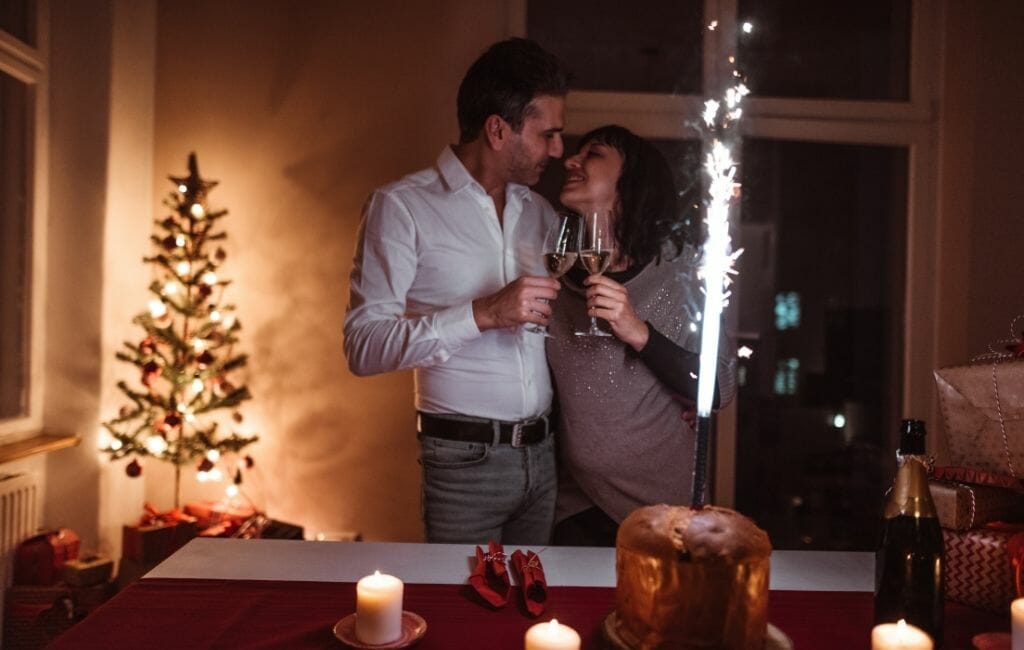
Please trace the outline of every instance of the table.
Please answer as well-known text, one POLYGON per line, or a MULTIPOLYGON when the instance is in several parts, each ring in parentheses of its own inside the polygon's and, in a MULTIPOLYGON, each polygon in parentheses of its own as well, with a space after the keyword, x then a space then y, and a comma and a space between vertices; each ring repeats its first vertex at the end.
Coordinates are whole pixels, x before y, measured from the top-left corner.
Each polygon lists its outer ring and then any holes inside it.
MULTIPOLYGON (((526 629, 538 620, 524 615, 517 588, 508 607, 495 611, 484 605, 466 583, 473 561, 472 545, 447 545, 211 539, 197 538, 55 641, 51 648, 79 649, 124 647, 211 648, 340 648, 330 631, 334 623, 354 610, 356 580, 376 569, 401 577, 406 583, 404 607, 421 615, 428 623, 428 632, 418 646, 419 650, 475 648, 521 650, 526 629)), ((873 554, 865 553, 773 551, 768 619, 793 639, 796 648, 868 649, 872 614, 873 554)), ((548 608, 540 620, 555 618, 579 630, 586 648, 601 648, 600 624, 614 606, 614 549, 549 547, 539 550, 549 585, 548 608)), ((947 609, 947 648, 970 648, 970 637, 981 631, 1008 631, 1009 620, 950 603, 947 609)))

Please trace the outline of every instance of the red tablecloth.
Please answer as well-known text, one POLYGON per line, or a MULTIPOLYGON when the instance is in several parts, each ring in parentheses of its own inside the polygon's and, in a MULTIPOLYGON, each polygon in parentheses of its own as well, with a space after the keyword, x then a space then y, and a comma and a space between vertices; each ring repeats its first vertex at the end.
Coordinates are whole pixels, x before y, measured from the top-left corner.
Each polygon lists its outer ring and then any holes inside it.
MULTIPOLYGON (((131 585, 49 646, 58 649, 123 648, 340 648, 331 631, 334 623, 354 610, 355 586, 351 583, 169 579, 145 579, 131 585)), ((427 621, 428 631, 416 648, 420 650, 456 650, 482 648, 489 650, 522 650, 525 631, 538 620, 525 616, 517 600, 498 612, 485 607, 468 586, 405 584, 404 608, 419 614, 427 621)), ((864 650, 869 649, 873 599, 869 593, 771 591, 768 619, 790 637, 797 649, 864 650)), ((555 618, 579 630, 586 650, 602 648, 600 624, 613 607, 614 588, 554 587, 549 590, 549 607, 540 620, 555 618)), ((946 649, 971 649, 970 637, 982 631, 1009 631, 1009 616, 1000 617, 950 603, 946 610, 946 649)))

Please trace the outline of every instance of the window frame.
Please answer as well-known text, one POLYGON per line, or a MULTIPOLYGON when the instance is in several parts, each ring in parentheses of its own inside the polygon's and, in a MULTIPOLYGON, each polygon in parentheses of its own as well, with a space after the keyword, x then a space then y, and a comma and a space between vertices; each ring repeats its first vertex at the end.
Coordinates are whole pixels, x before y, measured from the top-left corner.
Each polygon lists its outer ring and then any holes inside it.
MULTIPOLYGON (((901 412, 936 417, 937 407, 931 370, 938 366, 937 326, 941 293, 936 272, 939 247, 938 211, 938 68, 926 62, 939 60, 940 7, 926 0, 911 0, 909 98, 905 101, 862 101, 765 97, 747 97, 740 129, 747 136, 810 142, 898 146, 908 148, 907 218, 901 396, 901 412)), ((717 16, 717 30, 705 33, 703 48, 703 96, 572 91, 566 102, 566 133, 576 135, 602 124, 619 123, 648 138, 694 139, 700 137, 684 124, 699 117, 706 97, 718 97, 732 76, 727 57, 732 53, 737 27, 737 0, 704 0, 705 17, 717 16)), ((716 416, 717 434, 714 444, 713 489, 714 503, 732 507, 735 499, 736 402, 716 416)), ((526 36, 526 0, 508 0, 508 35, 526 36)), ((734 332, 736 309, 725 311, 734 332)))
POLYGON ((28 385, 26 410, 21 416, 0 420, 0 444, 16 442, 39 434, 43 428, 44 373, 45 355, 45 310, 47 219, 48 211, 47 173, 48 163, 48 100, 49 0, 36 0, 36 46, 32 47, 0 29, 0 70, 29 86, 29 144, 27 148, 28 174, 30 193, 27 235, 29 244, 26 278, 29 307, 26 322, 28 341, 24 343, 28 359, 25 381, 28 385))

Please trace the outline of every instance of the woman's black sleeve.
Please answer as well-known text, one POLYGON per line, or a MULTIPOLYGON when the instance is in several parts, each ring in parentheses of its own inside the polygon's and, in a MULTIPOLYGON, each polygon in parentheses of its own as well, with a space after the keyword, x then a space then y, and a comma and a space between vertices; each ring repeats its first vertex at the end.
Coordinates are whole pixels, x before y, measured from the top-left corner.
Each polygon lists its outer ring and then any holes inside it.
MULTIPOLYGON (((638 352, 638 356, 654 375, 672 391, 689 400, 696 401, 698 389, 699 354, 686 350, 659 332, 651 323, 647 322, 649 336, 647 344, 638 352)), ((712 407, 717 409, 720 401, 717 383, 712 407)))

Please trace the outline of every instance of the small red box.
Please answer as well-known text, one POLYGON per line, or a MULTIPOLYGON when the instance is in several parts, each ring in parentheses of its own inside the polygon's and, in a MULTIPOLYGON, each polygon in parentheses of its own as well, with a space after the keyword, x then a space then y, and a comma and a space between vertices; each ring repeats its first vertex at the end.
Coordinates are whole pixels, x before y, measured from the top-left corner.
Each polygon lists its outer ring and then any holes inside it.
POLYGON ((33 537, 20 544, 15 553, 14 562, 13 585, 52 585, 60 579, 62 569, 65 563, 78 557, 81 539, 71 529, 62 528, 33 537))
POLYGON ((1010 603, 1017 597, 1014 571, 1008 546, 1011 539, 1018 533, 982 528, 960 532, 943 529, 946 570, 946 595, 948 599, 985 610, 1005 614, 1009 609, 1010 603))
POLYGON ((122 549, 122 555, 142 563, 155 563, 164 560, 197 535, 197 528, 193 522, 179 522, 169 523, 159 522, 154 524, 142 526, 136 525, 127 525, 123 526, 122 549))

